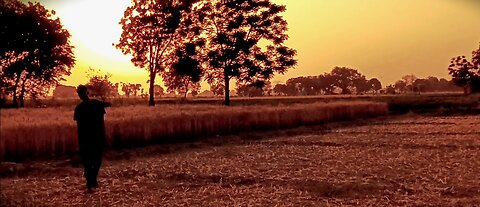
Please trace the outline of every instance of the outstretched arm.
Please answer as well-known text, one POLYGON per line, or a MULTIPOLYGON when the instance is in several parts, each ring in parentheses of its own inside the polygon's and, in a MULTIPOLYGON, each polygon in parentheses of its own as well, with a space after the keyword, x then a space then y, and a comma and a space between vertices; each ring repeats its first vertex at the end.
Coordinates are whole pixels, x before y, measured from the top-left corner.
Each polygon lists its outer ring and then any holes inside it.
POLYGON ((109 102, 103 102, 104 107, 110 107, 113 105, 109 102))

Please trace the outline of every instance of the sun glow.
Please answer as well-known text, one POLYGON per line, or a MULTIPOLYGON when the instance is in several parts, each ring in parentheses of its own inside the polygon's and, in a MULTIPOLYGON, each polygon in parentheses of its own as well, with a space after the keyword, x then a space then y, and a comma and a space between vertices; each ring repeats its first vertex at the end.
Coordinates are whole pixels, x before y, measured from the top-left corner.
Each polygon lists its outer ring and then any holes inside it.
POLYGON ((55 10, 62 23, 72 36, 71 41, 75 48, 76 65, 72 72, 72 76, 66 77, 67 81, 66 84, 73 85, 87 82, 85 74, 89 67, 99 69, 103 72, 112 74, 112 81, 117 82, 130 82, 145 83, 146 71, 136 67, 130 62, 131 56, 122 54, 121 50, 117 49, 112 45, 118 43, 122 30, 121 25, 117 24, 123 16, 123 13, 130 4, 129 0, 84 0, 80 1, 59 2, 51 1, 40 2, 50 9, 55 10))
MULTIPOLYGON (((480 40, 480 3, 476 0, 424 0, 420 1, 410 0, 401 1, 353 0, 273 0, 273 2, 287 6, 287 10, 283 15, 288 22, 290 40, 285 43, 298 51, 299 65, 285 74, 274 76, 273 83, 283 82, 290 78, 299 76, 318 75, 329 71, 335 66, 345 66, 355 68, 368 77, 378 77, 384 86, 390 84, 407 74, 414 74, 419 77, 434 76, 441 78, 450 78, 447 69, 450 59, 457 55, 469 55, 480 40)), ((113 82, 126 82, 146 84, 148 77, 146 70, 135 67, 130 61, 130 56, 123 54, 111 44, 117 43, 122 31, 119 22, 125 10, 130 4, 130 0, 37 0, 47 8, 55 10, 66 28, 71 32, 77 63, 65 84, 74 85, 87 82, 85 72, 90 67, 111 73, 113 82)), ((202 84, 202 90, 209 88, 202 84)), ((157 82, 162 81, 158 77, 157 82)))
POLYGON ((104 58, 107 58, 113 60, 128 60, 128 57, 122 55, 120 51, 115 49, 112 44, 119 39, 121 32, 121 26, 117 24, 111 24, 119 21, 123 14, 123 12, 128 5, 128 1, 109 0, 109 1, 104 0, 100 1, 96 0, 85 0, 81 1, 76 1, 70 4, 66 4, 58 11, 62 21, 71 32, 74 35, 72 36, 75 45, 80 45, 90 52, 94 55, 100 55, 104 58))

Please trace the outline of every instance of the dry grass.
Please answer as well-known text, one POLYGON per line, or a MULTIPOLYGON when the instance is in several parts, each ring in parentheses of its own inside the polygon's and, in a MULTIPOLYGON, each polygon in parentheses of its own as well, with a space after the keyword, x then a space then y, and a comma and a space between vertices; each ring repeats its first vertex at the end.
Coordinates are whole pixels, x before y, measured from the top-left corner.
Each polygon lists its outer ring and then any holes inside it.
MULTIPOLYGON (((333 121, 346 120, 357 118, 370 117, 387 114, 387 105, 382 103, 360 102, 338 102, 330 103, 303 104, 283 106, 246 106, 228 107, 201 105, 164 105, 156 107, 135 106, 108 108, 106 119, 107 138, 108 146, 116 148, 143 146, 153 143, 165 143, 191 141, 196 140, 202 137, 229 134, 241 131, 272 130, 333 121)), ((0 142, 0 160, 19 161, 33 158, 59 156, 59 155, 77 152, 77 141, 76 126, 73 120, 72 110, 47 108, 48 109, 34 109, 4 110, 1 115, 2 120, 0 142)))
POLYGON ((387 120, 369 120, 368 124, 337 128, 325 127, 302 128, 308 133, 298 134, 287 131, 278 134, 266 133, 253 134, 235 143, 217 146, 202 147, 166 154, 151 154, 123 160, 107 159, 100 175, 101 189, 93 194, 85 194, 80 168, 52 166, 50 170, 29 173, 19 177, 2 178, 0 182, 2 189, 0 199, 3 205, 60 206, 283 206, 477 206, 480 202, 480 128, 480 118, 473 116, 439 117, 406 116, 387 120))

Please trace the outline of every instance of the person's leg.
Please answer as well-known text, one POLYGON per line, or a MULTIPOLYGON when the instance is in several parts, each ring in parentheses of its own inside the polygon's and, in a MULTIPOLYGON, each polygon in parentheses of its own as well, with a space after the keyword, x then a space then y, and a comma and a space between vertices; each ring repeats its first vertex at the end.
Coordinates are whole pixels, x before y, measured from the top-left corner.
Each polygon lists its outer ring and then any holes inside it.
POLYGON ((95 173, 94 169, 93 164, 91 164, 88 169, 87 186, 87 188, 92 188, 96 186, 96 182, 95 173))
POLYGON ((93 183, 92 182, 92 165, 93 167, 91 156, 87 155, 89 154, 84 154, 82 158, 83 159, 84 171, 84 176, 86 180, 86 184, 87 188, 91 188, 93 183))
POLYGON ((102 153, 101 151, 96 153, 94 159, 93 158, 92 173, 92 180, 94 187, 98 187, 98 183, 97 179, 102 162, 102 153))

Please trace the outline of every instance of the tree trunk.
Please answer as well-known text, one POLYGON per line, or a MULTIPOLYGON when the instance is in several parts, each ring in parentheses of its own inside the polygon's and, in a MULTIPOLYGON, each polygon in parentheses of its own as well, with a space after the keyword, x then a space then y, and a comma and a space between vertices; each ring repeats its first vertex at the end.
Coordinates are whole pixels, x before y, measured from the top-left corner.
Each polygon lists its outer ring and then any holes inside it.
POLYGON ((224 93, 225 99, 225 103, 223 103, 227 106, 230 106, 229 87, 229 82, 230 78, 226 75, 224 76, 225 82, 225 95, 224 93))
POLYGON ((150 71, 150 79, 149 84, 150 82, 149 93, 149 106, 153 106, 155 105, 154 96, 154 86, 156 73, 152 71, 150 71))
POLYGON ((20 97, 20 107, 22 107, 23 109, 24 105, 25 89, 26 80, 23 80, 21 85, 21 89, 19 99, 20 97))
POLYGON ((184 97, 185 101, 187 99, 187 95, 189 90, 189 81, 186 77, 184 80, 186 82, 182 83, 184 84, 184 97))
POLYGON ((469 83, 465 84, 463 90, 464 88, 464 94, 467 95, 471 94, 472 90, 472 86, 471 82, 467 82, 469 83))
POLYGON ((19 83, 20 79, 20 75, 18 75, 15 81, 15 85, 13 89, 13 103, 14 107, 18 107, 17 91, 17 90, 19 83))

